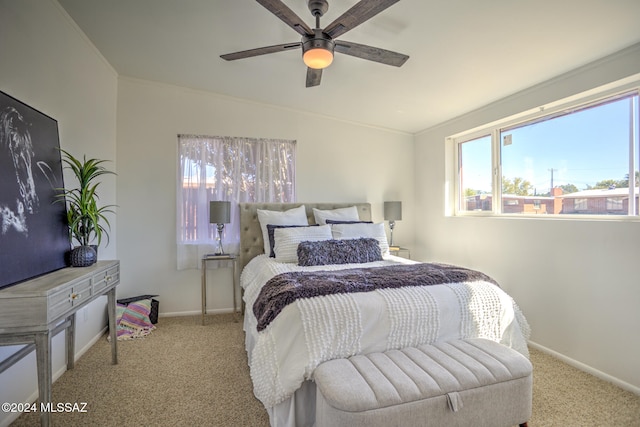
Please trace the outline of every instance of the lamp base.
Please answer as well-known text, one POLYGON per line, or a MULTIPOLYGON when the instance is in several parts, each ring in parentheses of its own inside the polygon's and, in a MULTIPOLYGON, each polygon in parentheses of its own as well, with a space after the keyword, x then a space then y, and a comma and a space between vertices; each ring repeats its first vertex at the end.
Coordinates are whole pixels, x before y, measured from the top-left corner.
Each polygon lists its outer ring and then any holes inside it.
POLYGON ((393 233, 395 225, 395 221, 394 220, 390 220, 389 222, 390 232, 390 238, 389 245, 390 247, 393 246, 393 233))
POLYGON ((217 226, 218 236, 217 243, 218 241, 218 246, 216 249, 215 255, 225 255, 225 254, 222 242, 223 242, 224 223, 218 223, 217 226))

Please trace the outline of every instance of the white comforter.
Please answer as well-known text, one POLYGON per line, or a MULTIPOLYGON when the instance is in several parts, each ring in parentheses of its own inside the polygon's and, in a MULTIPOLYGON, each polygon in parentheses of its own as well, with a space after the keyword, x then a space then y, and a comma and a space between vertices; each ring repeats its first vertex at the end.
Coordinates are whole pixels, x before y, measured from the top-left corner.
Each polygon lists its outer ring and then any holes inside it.
POLYGON ((493 284, 484 281, 419 287, 410 287, 301 299, 289 305, 262 332, 257 332, 257 323, 252 308, 261 288, 271 277, 284 272, 307 270, 333 270, 367 266, 376 267, 400 262, 409 263, 413 261, 391 256, 375 263, 306 267, 275 262, 273 258, 261 255, 252 260, 243 270, 241 279, 246 305, 245 324, 247 349, 255 396, 269 409, 292 396, 305 380, 312 379, 314 369, 321 363, 330 359, 347 357, 359 353, 368 353, 438 341, 471 337, 482 337, 502 343, 528 356, 527 343, 529 327, 524 317, 510 296, 493 284))

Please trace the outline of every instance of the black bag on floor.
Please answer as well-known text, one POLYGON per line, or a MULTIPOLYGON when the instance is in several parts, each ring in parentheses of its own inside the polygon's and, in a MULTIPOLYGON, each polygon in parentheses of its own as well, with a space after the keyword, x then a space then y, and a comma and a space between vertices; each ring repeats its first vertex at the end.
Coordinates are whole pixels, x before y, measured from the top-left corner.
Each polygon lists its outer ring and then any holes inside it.
POLYGON ((130 303, 146 299, 151 299, 151 310, 149 315, 149 319, 152 324, 157 324, 159 305, 159 301, 153 298, 159 295, 139 295, 141 296, 129 297, 131 298, 118 299, 117 303, 124 305, 128 305, 130 303))

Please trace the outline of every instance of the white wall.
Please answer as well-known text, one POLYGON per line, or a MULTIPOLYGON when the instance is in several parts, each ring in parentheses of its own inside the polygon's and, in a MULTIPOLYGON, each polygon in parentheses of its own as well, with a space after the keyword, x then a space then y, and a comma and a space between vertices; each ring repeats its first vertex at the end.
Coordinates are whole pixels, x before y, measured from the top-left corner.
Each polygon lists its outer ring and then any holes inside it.
MULTIPOLYGON (((413 136, 377 129, 183 88, 127 78, 120 78, 118 88, 118 198, 119 210, 118 233, 118 250, 123 276, 129 279, 119 290, 119 295, 160 294, 160 313, 198 313, 200 309, 200 272, 196 270, 176 271, 176 219, 177 135, 181 133, 293 139, 297 141, 297 201, 337 202, 371 201, 374 220, 383 221, 383 201, 388 200, 403 200, 403 220, 397 224, 396 240, 408 246, 412 245, 413 203, 413 136)), ((208 309, 224 311, 232 308, 231 269, 209 271, 208 309)))
POLYGON ((640 283, 637 269, 640 238, 640 222, 547 219, 446 217, 448 191, 451 187, 450 160, 445 137, 636 74, 640 69, 640 44, 631 48, 548 82, 416 135, 416 209, 424 217, 416 231, 416 254, 420 259, 443 261, 480 269, 492 276, 511 294, 523 310, 532 328, 531 341, 581 366, 640 394, 640 283))
MULTIPOLYGON (((43 112, 57 120, 61 147, 77 155, 86 154, 91 157, 115 160, 117 75, 114 71, 89 43, 68 16, 54 0, 0 0, 0 90, 43 112)), ((0 375, 0 402, 25 402, 37 396, 35 357, 33 353, 0 375)), ((106 324, 106 296, 81 310, 77 323, 76 348, 81 354, 106 324)), ((54 338, 53 353, 53 372, 59 375, 65 367, 64 333, 54 338)), ((100 197, 105 204, 115 203, 116 178, 112 178, 102 183, 100 197)), ((114 227, 110 245, 99 249, 100 259, 114 259, 117 252, 117 240, 114 227)), ((0 360, 4 359, 18 347, 0 347, 0 360)), ((0 413, 0 425, 7 425, 15 414, 0 413)), ((71 177, 65 173, 65 183, 72 183, 71 177)), ((115 217, 113 226, 118 227, 115 217)))

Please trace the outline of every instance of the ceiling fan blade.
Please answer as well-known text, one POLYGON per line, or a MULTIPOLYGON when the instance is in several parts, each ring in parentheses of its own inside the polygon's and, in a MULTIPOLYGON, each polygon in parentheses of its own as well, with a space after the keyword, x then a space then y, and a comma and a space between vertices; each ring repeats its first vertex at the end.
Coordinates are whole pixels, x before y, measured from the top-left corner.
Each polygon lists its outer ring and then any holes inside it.
POLYGON ((280 0, 255 0, 283 21, 301 35, 314 35, 313 31, 305 22, 280 0))
POLYGON ((315 69, 308 67, 307 69, 306 84, 306 88, 320 85, 322 74, 323 69, 315 69))
POLYGON ((399 1, 400 0, 362 0, 351 8, 325 28, 324 32, 334 39, 371 18, 399 1))
POLYGON ((264 47, 242 51, 221 55, 220 57, 228 61, 240 59, 283 51, 296 49, 301 47, 301 42, 295 42, 293 43, 276 45, 272 46, 264 47))
POLYGON ((398 67, 402 66, 409 58, 409 56, 395 52, 370 46, 350 42, 335 40, 335 51, 352 56, 364 59, 398 67))

